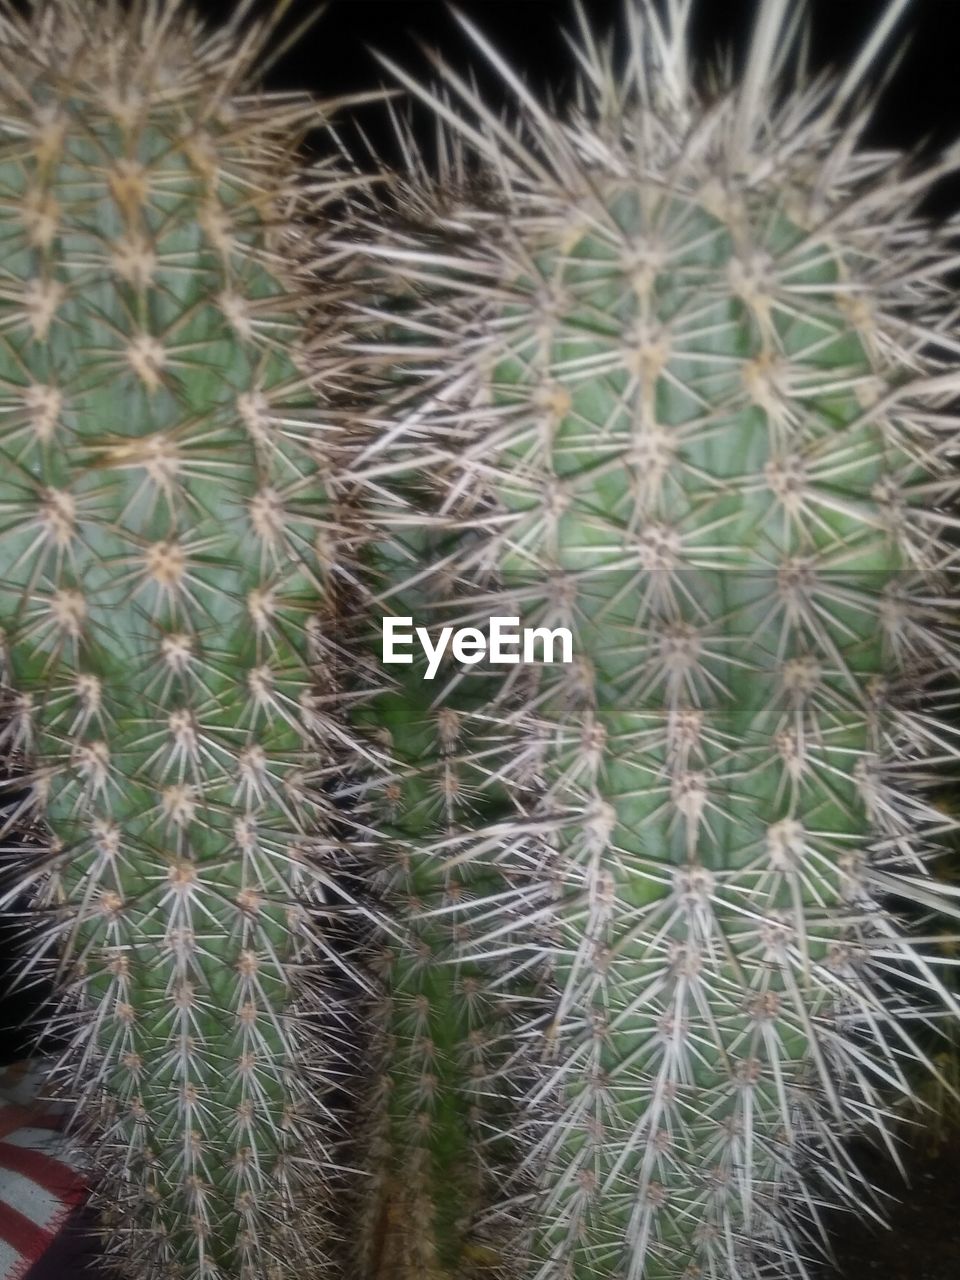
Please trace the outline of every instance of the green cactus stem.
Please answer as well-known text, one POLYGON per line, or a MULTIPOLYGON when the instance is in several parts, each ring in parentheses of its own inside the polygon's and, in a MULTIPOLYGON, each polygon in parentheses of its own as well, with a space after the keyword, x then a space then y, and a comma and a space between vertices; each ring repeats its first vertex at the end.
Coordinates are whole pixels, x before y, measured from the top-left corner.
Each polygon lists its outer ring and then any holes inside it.
MULTIPOLYGON (((510 795, 490 780, 501 733, 485 716, 490 694, 485 680, 469 680, 435 707, 436 688, 426 679, 424 661, 380 670, 389 683, 360 707, 354 719, 387 758, 387 767, 360 780, 359 789, 378 835, 380 868, 370 885, 392 926, 373 935, 370 963, 383 988, 370 1012, 371 1042, 364 1065, 365 1087, 353 1162, 365 1170, 349 1209, 353 1224, 346 1274, 388 1280, 445 1280, 486 1275, 498 1258, 482 1241, 469 1238, 469 1225, 505 1178, 509 1144, 499 1139, 515 1115, 514 1099, 502 1092, 500 1081, 506 1058, 516 1052, 516 1035, 539 998, 534 985, 521 991, 508 969, 472 955, 480 904, 501 892, 501 871, 475 854, 476 831, 514 817, 510 795), (443 845, 448 858, 437 858, 431 840, 443 845), (461 864, 455 855, 463 849, 471 855, 461 864)), ((433 583, 406 584, 399 595, 394 589, 414 565, 433 563, 437 548, 428 517, 429 501, 422 491, 401 496, 401 485, 393 493, 393 519, 381 510, 383 541, 367 550, 368 581, 376 574, 382 593, 370 601, 370 619, 429 612, 437 594, 433 583)), ((356 458, 350 470, 362 476, 363 464, 356 458)), ((446 619, 431 618, 434 632, 446 619)))
POLYGON ((304 215, 321 211, 342 180, 323 168, 307 185, 297 174, 297 148, 324 110, 304 95, 251 93, 274 24, 234 20, 214 31, 177 0, 131 6, 82 0, 37 0, 25 18, 5 3, 0 21, 0 236, 0 603, 8 708, 3 747, 27 772, 16 785, 29 794, 7 819, 43 824, 50 837, 43 852, 21 846, 6 901, 31 888, 35 896, 23 976, 55 970, 59 996, 45 1026, 63 1048, 55 1078, 75 1099, 101 1202, 112 1207, 105 1249, 139 1277, 304 1277, 328 1256, 331 1144, 339 1135, 327 1103, 350 1020, 341 998, 351 965, 333 927, 346 902, 332 872, 350 865, 331 833, 329 781, 356 759, 337 706, 337 586, 351 557, 332 463, 339 426, 332 405, 343 355, 325 318, 338 292, 334 270, 304 215))
MULTIPOLYGON (((495 868, 500 887, 482 895, 465 952, 481 972, 524 974, 538 959, 552 974, 550 1011, 528 1019, 489 1094, 521 1095, 521 1120, 511 1132, 517 1173, 446 1250, 464 1257, 486 1239, 493 1270, 534 1280, 746 1280, 807 1276, 824 1231, 823 1204, 875 1210, 845 1139, 863 1131, 895 1152, 889 1097, 911 1091, 910 1063, 932 1067, 917 1035, 919 1022, 960 1012, 922 938, 911 937, 908 912, 957 909, 925 867, 947 823, 923 790, 959 759, 941 691, 958 672, 951 506, 957 490, 955 309, 945 282, 956 261, 956 237, 923 224, 914 210, 939 176, 958 167, 958 150, 923 168, 863 148, 862 89, 904 5, 891 4, 841 81, 783 81, 799 25, 785 0, 760 5, 742 80, 721 73, 705 97, 696 86, 687 45, 692 2, 628 4, 617 59, 579 11, 578 83, 567 113, 546 109, 468 21, 475 41, 517 98, 516 120, 505 120, 442 63, 437 91, 391 69, 436 114, 446 170, 432 178, 419 161, 391 180, 394 203, 365 229, 367 259, 380 293, 365 314, 395 388, 360 461, 372 478, 436 452, 434 509, 449 525, 436 562, 466 623, 501 615, 573 632, 574 663, 500 672, 484 707, 487 740, 497 746, 486 776, 510 798, 513 816, 452 849, 429 814, 407 831, 423 865, 495 868)), ((450 664, 430 696, 434 716, 457 704, 460 668, 450 664)), ((391 1043, 411 1042, 398 1012, 391 1043)), ((383 1271, 412 1280, 415 1266, 383 1271)))

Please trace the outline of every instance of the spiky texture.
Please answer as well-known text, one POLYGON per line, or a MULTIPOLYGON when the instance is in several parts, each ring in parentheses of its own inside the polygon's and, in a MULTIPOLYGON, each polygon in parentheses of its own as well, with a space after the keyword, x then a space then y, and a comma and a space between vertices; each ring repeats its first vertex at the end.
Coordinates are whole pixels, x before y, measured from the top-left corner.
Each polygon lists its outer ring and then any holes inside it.
MULTIPOLYGON (((522 1024, 493 1094, 522 1094, 515 1178, 486 1213, 491 1262, 535 1280, 724 1280, 805 1275, 821 1235, 823 1203, 871 1204, 844 1140, 858 1129, 892 1147, 888 1093, 910 1090, 910 1063, 927 1061, 917 1029, 939 1011, 960 1012, 905 916, 951 905, 925 869, 944 816, 924 798, 924 786, 959 758, 943 695, 958 670, 949 505, 956 491, 956 312, 944 282, 957 248, 912 213, 957 153, 921 171, 859 143, 868 115, 860 91, 904 3, 892 4, 843 81, 781 79, 794 52, 798 13, 781 0, 761 4, 742 81, 724 71, 701 93, 686 50, 692 0, 627 5, 619 62, 580 16, 578 90, 567 114, 543 107, 476 31, 477 42, 517 97, 516 121, 505 124, 448 68, 437 92, 396 73, 437 115, 442 171, 429 175, 407 133, 408 172, 393 179, 395 206, 366 227, 368 260, 381 294, 366 314, 396 390, 356 468, 379 484, 383 471, 442 455, 431 476, 449 533, 434 563, 463 622, 516 614, 525 624, 572 629, 575 663, 499 674, 480 716, 461 715, 459 731, 479 780, 512 794, 513 818, 450 845, 443 822, 410 828, 422 864, 498 874, 477 905, 467 954, 523 986, 525 967, 545 963, 553 975, 551 1011, 522 1024)), ((450 666, 431 692, 434 714, 463 705, 463 673, 450 666)), ((398 1000, 392 1028, 397 1054, 409 1054, 413 1032, 398 1000)), ((417 1269, 397 1257, 381 1273, 412 1278, 417 1269)), ((468 1085, 449 1079, 453 1108, 468 1085)))
POLYGON ((350 557, 330 467, 338 361, 336 329, 324 323, 336 291, 333 269, 301 217, 338 188, 332 169, 307 185, 295 175, 298 143, 322 111, 304 96, 247 92, 264 62, 269 26, 243 26, 243 4, 227 27, 211 32, 178 0, 133 4, 39 0, 24 18, 5 4, 0 17, 0 230, 4 259, 0 322, 0 602, 9 706, 2 746, 26 771, 4 830, 28 819, 50 839, 16 848, 7 903, 32 888, 38 913, 28 924, 23 977, 55 969, 59 1003, 44 1018, 60 1056, 57 1079, 76 1099, 101 1201, 113 1209, 106 1251, 145 1277, 274 1277, 313 1274, 321 1262, 333 1123, 326 1106, 347 1024, 337 995, 349 962, 331 946, 333 915, 345 905, 329 869, 348 865, 331 834, 327 779, 353 759, 336 707, 336 584, 350 557))
MULTIPOLYGON (((483 731, 488 689, 474 682, 434 707, 422 660, 408 668, 360 708, 355 720, 368 732, 382 763, 353 785, 376 830, 380 869, 369 882, 389 927, 373 933, 371 963, 382 991, 369 1010, 370 1041, 362 1073, 365 1084, 353 1151, 345 1159, 365 1170, 346 1209, 354 1226, 345 1261, 348 1276, 398 1280, 415 1275, 426 1280, 484 1275, 495 1256, 466 1234, 469 1224, 495 1192, 506 1144, 498 1136, 509 1123, 511 1109, 497 1082, 505 1054, 514 1052, 521 996, 502 968, 471 955, 477 903, 500 888, 498 872, 473 856, 463 866, 438 859, 422 838, 426 830, 452 854, 501 816, 510 817, 509 799, 491 782, 492 756, 500 751, 498 731, 490 742, 483 731)), ((390 533, 366 556, 367 581, 377 580, 382 592, 368 601, 371 617, 421 612, 435 601, 430 584, 407 583, 399 595, 394 588, 416 564, 431 564, 436 550, 423 495, 395 491, 390 533)), ((527 993, 522 1006, 528 1010, 535 993, 527 993)), ((351 471, 364 473, 355 457, 351 471)))

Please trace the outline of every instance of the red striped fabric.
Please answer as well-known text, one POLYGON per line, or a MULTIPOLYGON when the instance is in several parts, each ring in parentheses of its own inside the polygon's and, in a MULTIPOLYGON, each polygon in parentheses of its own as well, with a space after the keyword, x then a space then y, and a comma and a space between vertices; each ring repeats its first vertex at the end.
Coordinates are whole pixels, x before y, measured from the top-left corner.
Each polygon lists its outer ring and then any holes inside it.
POLYGON ((48 1249, 64 1221, 86 1196, 84 1182, 58 1145, 59 1120, 55 1110, 30 1097, 35 1088, 35 1077, 29 1073, 6 1070, 0 1084, 0 1280, 22 1280, 48 1249), (7 1085, 9 1094, 5 1100, 3 1091, 7 1085))
POLYGON ((39 1151, 0 1142, 0 1184, 3 1176, 2 1169, 18 1173, 40 1186, 62 1203, 73 1205, 79 1204, 83 1197, 83 1182, 69 1166, 39 1151))
POLYGON ((29 1218, 7 1204, 0 1202, 0 1240, 10 1248, 16 1256, 11 1261, 6 1274, 13 1279, 38 1260, 49 1246, 54 1236, 53 1231, 39 1227, 29 1218))
POLYGON ((0 1097, 0 1139, 5 1138, 10 1133, 20 1128, 28 1127, 55 1130, 60 1127, 60 1119, 52 1113, 23 1107, 11 1104, 5 1105, 0 1097))

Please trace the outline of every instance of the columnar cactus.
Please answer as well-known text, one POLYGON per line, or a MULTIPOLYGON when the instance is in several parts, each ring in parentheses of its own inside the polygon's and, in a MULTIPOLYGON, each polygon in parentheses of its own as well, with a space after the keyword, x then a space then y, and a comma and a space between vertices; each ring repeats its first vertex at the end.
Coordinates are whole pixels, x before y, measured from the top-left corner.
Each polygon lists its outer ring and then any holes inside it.
POLYGON ((0 23, 0 220, 4 275, 0 305, 0 601, 7 695, 4 747, 26 770, 15 785, 27 794, 6 824, 29 817, 50 836, 43 848, 21 847, 8 899, 32 887, 37 909, 23 971, 55 966, 60 1002, 47 1021, 62 1048, 58 1077, 76 1098, 92 1144, 98 1196, 115 1210, 107 1248, 141 1277, 275 1277, 307 1274, 328 1251, 325 1227, 334 1125, 327 1103, 350 1013, 338 1007, 351 964, 333 929, 346 901, 330 870, 348 865, 331 835, 327 780, 355 760, 335 700, 337 580, 349 558, 331 463, 337 420, 328 408, 339 360, 336 329, 326 323, 336 274, 303 218, 338 187, 335 174, 297 177, 296 149, 322 111, 304 95, 248 93, 271 28, 239 20, 211 33, 177 0, 132 6, 83 0, 37 0, 25 18, 5 5, 0 23))
MULTIPOLYGON (((358 787, 371 810, 382 865, 371 886, 391 926, 374 934, 371 966, 383 990, 369 1011, 371 1039, 361 1083, 361 1120, 351 1161, 365 1170, 349 1210, 353 1229, 345 1262, 347 1275, 392 1280, 482 1277, 499 1258, 482 1240, 469 1238, 469 1226, 491 1201, 509 1169, 515 1089, 504 1089, 504 1068, 518 1050, 517 1036, 543 996, 531 974, 519 985, 513 972, 513 946, 505 948, 503 964, 473 951, 482 903, 501 899, 504 877, 497 864, 477 855, 478 832, 497 853, 516 819, 509 793, 497 781, 494 759, 502 754, 502 731, 488 716, 489 691, 484 681, 469 681, 434 705, 434 686, 425 679, 425 663, 416 660, 357 715, 388 759, 378 772, 368 771, 358 787), (508 828, 491 836, 501 818, 508 828)), ((379 605, 389 616, 431 610, 436 603, 434 583, 409 584, 398 594, 406 557, 395 554, 404 546, 417 563, 429 565, 438 545, 422 529, 398 531, 388 513, 380 511, 389 532, 373 560, 385 591, 379 605)), ((423 522, 429 508, 421 495, 393 512, 404 525, 413 510, 423 522)))
MULTIPOLYGON (((779 83, 797 28, 786 0, 761 4, 742 82, 721 78, 705 97, 695 85, 686 42, 693 0, 627 6, 622 62, 581 22, 579 86, 566 116, 544 108, 478 33, 474 38, 517 95, 517 120, 505 122, 448 69, 441 92, 396 74, 437 113, 446 168, 437 180, 418 162, 392 180, 395 202, 364 230, 379 297, 366 313, 395 387, 356 466, 360 478, 443 454, 431 476, 447 531, 432 578, 461 625, 499 615, 573 633, 572 664, 484 669, 486 698, 470 712, 469 673, 450 663, 425 696, 409 684, 408 720, 456 723, 462 746, 438 729, 434 768, 454 749, 469 761, 473 796, 496 787, 510 814, 451 842, 446 816, 408 806, 409 856, 423 878, 494 876, 468 913, 460 951, 501 991, 535 992, 527 977, 541 963, 551 971, 551 1000, 524 1021, 487 1098, 521 1097, 513 1179, 487 1207, 482 1232, 443 1238, 444 1276, 468 1274, 470 1258, 534 1280, 723 1280, 806 1275, 826 1202, 870 1203, 844 1140, 858 1129, 891 1147, 889 1091, 910 1091, 909 1063, 927 1061, 914 1029, 932 1011, 960 1012, 902 914, 950 905, 924 868, 944 820, 923 789, 959 755, 937 699, 958 668, 949 505, 957 489, 955 313, 945 282, 957 245, 912 212, 958 153, 920 170, 862 147, 864 82, 904 4, 891 4, 850 72, 839 82, 779 83)), ((441 1098, 421 1099, 417 1139, 395 1122, 392 1148, 431 1134, 435 1212, 404 1216, 382 1180, 375 1220, 434 1235, 363 1274, 414 1277, 413 1257, 437 1256, 451 1114, 469 1105, 470 1077, 446 1074, 441 1098)), ((405 1007, 409 968, 392 967, 391 1042, 400 1055, 437 1049, 432 1020, 451 1030, 450 995, 405 1007)), ((426 928, 451 913, 437 892, 412 904, 426 928)), ((430 582, 430 563, 419 562, 413 581, 430 582)))

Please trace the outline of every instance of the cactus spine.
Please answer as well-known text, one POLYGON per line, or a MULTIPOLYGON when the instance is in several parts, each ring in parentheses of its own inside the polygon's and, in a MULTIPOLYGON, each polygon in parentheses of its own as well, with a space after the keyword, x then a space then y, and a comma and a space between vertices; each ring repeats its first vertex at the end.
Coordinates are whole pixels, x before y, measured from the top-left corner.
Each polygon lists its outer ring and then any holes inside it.
MULTIPOLYGON (((482 1277, 499 1258, 483 1240, 468 1238, 469 1225, 495 1195, 511 1153, 505 1135, 515 1115, 511 1095, 501 1087, 504 1060, 516 1050, 515 1037, 540 995, 534 986, 519 987, 512 977, 509 949, 504 964, 478 959, 471 944, 477 935, 477 905, 502 892, 501 872, 476 853, 476 834, 513 815, 508 795, 491 778, 501 748, 497 728, 487 722, 487 688, 473 681, 436 707, 420 662, 362 708, 361 722, 376 731, 378 747, 387 750, 393 767, 365 779, 360 788, 372 811, 381 857, 376 896, 393 924, 388 935, 376 935, 372 964, 383 990, 371 1013, 372 1040, 364 1117, 356 1160, 365 1170, 352 1217, 356 1225, 346 1274, 390 1280, 482 1277), (456 855, 466 850, 472 855, 461 864, 456 855)), ((397 546, 414 544, 416 562, 427 562, 430 539, 392 528, 386 538, 393 557, 378 564, 387 597, 379 607, 399 616, 431 606, 434 590, 392 591, 402 576, 397 546)), ((410 500, 422 521, 428 508, 422 498, 410 500)))
MULTIPOLYGON (((578 89, 565 117, 544 108, 476 31, 475 40, 517 95, 517 120, 506 123, 448 69, 436 93, 393 71, 437 113, 445 171, 432 180, 417 163, 392 181, 396 204, 366 234, 379 297, 366 313, 395 379, 390 432, 374 436, 357 464, 372 476, 441 453, 432 478, 449 532, 434 563, 463 622, 498 614, 573 632, 574 664, 498 673, 475 725, 498 749, 466 755, 509 799, 513 815, 451 848, 443 824, 415 811, 406 832, 419 857, 437 869, 494 868, 500 885, 481 896, 465 946, 474 963, 520 982, 541 962, 551 972, 551 1005, 522 1024, 495 1089, 521 1098, 515 1178, 486 1209, 487 1262, 535 1280, 737 1280, 808 1275, 827 1202, 872 1203, 844 1139, 865 1130, 893 1150, 888 1091, 910 1092, 908 1063, 928 1062, 915 1028, 938 1011, 960 1012, 902 909, 951 908, 925 870, 944 821, 924 787, 959 756, 942 689, 957 673, 950 506, 957 489, 955 316, 945 284, 956 247, 912 212, 958 153, 920 171, 863 148, 863 86, 904 4, 890 5, 848 75, 835 85, 803 79, 778 92, 798 30, 785 0, 760 5, 742 83, 721 76, 707 99, 695 87, 686 43, 693 2, 626 7, 623 62, 580 20, 578 89)), ((438 683, 432 710, 461 706, 465 675, 454 663, 438 683)), ((445 1275, 460 1275, 479 1238, 460 1222, 445 1275)), ((409 1055, 414 1033, 395 1001, 392 1041, 409 1055)), ((368 1274, 413 1277, 406 1254, 368 1274)), ((441 1144, 446 1111, 437 1105, 424 1118, 441 1144)), ((423 921, 444 917, 437 895, 419 907, 423 921)), ((440 1206, 409 1226, 436 1231, 440 1206)), ((409 719, 423 721, 423 703, 410 694, 409 719)), ((445 1110, 470 1092, 464 1075, 445 1110)))
POLYGON ((212 33, 178 0, 134 4, 39 0, 25 18, 5 4, 0 22, 0 190, 4 272, 0 310, 0 603, 9 709, 3 746, 23 761, 28 798, 12 816, 45 823, 51 839, 42 852, 23 844, 8 899, 33 886, 37 909, 24 972, 54 964, 61 990, 49 1024, 66 1044, 58 1069, 90 1131, 99 1197, 114 1210, 107 1248, 140 1277, 276 1277, 307 1274, 325 1255, 332 1120, 326 1105, 346 1017, 336 1006, 348 959, 333 947, 332 910, 345 901, 333 884, 327 779, 353 760, 334 697, 336 581, 345 563, 330 460, 336 425, 325 403, 335 383, 336 332, 320 332, 336 288, 302 220, 307 204, 319 211, 337 179, 321 172, 309 187, 296 175, 295 150, 320 112, 306 96, 246 93, 272 28, 240 20, 212 33))

